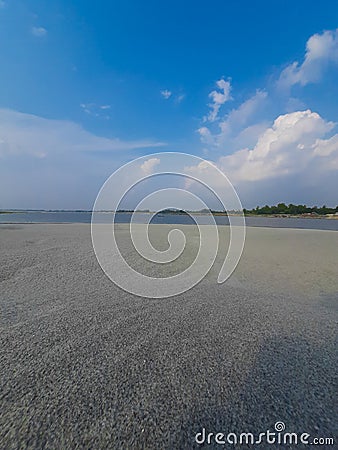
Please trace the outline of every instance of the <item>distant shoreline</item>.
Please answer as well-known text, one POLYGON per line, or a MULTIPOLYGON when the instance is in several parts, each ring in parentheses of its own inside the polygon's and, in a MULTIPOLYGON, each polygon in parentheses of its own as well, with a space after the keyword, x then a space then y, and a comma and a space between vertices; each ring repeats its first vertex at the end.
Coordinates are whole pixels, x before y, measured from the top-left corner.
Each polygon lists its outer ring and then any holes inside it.
MULTIPOLYGON (((318 214, 314 213, 294 214, 264 214, 266 213, 256 214, 248 212, 243 214, 246 217, 281 218, 290 219, 288 218, 309 219, 328 219, 332 220, 338 219, 338 213, 332 214, 318 214)), ((115 214, 148 214, 171 215, 183 215, 188 214, 201 215, 201 216, 209 214, 207 211, 169 211, 164 212, 146 211, 120 210, 115 212, 115 214)), ((0 214, 16 214, 39 213, 85 213, 90 214, 94 211, 88 210, 0 210, 0 214)), ((239 213, 233 212, 228 213, 220 211, 210 211, 215 216, 239 216, 239 213)), ((97 212, 110 214, 114 213, 114 211, 103 210, 97 212)))

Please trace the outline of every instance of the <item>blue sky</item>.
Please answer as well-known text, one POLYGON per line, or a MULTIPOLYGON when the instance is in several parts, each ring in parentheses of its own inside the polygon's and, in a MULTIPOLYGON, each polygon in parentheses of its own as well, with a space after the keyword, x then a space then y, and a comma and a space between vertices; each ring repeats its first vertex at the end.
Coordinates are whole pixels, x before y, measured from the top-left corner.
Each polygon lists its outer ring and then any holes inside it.
POLYGON ((282 201, 315 204, 337 204, 338 140, 337 136, 338 108, 338 3, 334 1, 311 2, 307 1, 255 1, 168 2, 127 0, 115 1, 32 1, 0 0, 0 208, 90 208, 102 183, 120 165, 138 156, 163 151, 179 151, 191 153, 215 162, 228 176, 238 191, 244 206, 282 201))

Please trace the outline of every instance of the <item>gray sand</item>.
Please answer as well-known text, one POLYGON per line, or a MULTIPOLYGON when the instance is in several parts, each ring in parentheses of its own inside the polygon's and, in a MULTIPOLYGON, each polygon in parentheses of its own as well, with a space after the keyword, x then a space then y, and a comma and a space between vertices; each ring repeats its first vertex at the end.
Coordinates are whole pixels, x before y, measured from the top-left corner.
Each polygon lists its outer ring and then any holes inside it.
MULTIPOLYGON (((249 228, 243 257, 233 276, 221 286, 216 283, 221 258, 216 261, 215 267, 198 286, 180 296, 159 300, 138 298, 119 289, 105 276, 97 262, 91 246, 89 226, 84 224, 0 226, 1 267, 0 318, 1 335, 0 356, 1 371, 0 390, 0 449, 104 449, 108 448, 187 449, 195 448, 194 437, 204 427, 209 432, 252 432, 256 434, 274 429, 275 421, 285 421, 286 430, 321 437, 334 436, 336 419, 335 406, 336 329, 338 289, 337 264, 338 233, 329 231, 249 228)), ((125 225, 119 225, 120 242, 131 259, 125 225)), ((160 236, 171 227, 154 226, 154 242, 163 240, 160 236)), ((180 227, 192 237, 190 255, 194 255, 195 231, 191 226, 180 227)), ((225 240, 228 227, 222 227, 225 240)), ((272 446, 268 448, 297 448, 272 446)))

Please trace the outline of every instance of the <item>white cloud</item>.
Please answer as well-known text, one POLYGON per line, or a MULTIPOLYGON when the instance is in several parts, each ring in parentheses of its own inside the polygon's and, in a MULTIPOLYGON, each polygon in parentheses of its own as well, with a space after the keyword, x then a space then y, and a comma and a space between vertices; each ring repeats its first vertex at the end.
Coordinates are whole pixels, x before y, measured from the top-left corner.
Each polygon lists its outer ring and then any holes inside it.
POLYGON ((215 135, 214 137, 208 127, 204 126, 202 127, 201 127, 196 131, 199 133, 200 137, 202 143, 209 145, 217 145, 216 142, 215 135))
POLYGON ((206 118, 205 116, 205 121, 214 122, 218 118, 218 114, 220 109, 222 105, 231 99, 231 94, 230 96, 231 89, 231 85, 230 80, 226 81, 223 79, 221 79, 216 82, 217 90, 213 90, 209 95, 212 101, 209 105, 211 110, 206 118))
POLYGON ((91 116, 92 112, 91 109, 93 105, 94 104, 89 104, 81 103, 80 106, 82 109, 86 114, 90 114, 91 116))
POLYGON ((337 134, 326 140, 318 139, 317 139, 314 145, 314 154, 317 155, 325 157, 328 156, 332 155, 334 152, 338 152, 338 136, 337 134))
POLYGON ((278 81, 278 85, 281 87, 291 87, 292 85, 299 84, 303 86, 309 83, 318 82, 321 78, 324 71, 330 63, 338 63, 338 29, 335 30, 325 31, 321 34, 315 34, 310 37, 306 45, 306 51, 304 61, 300 64, 297 60, 285 68, 282 72, 278 81))
MULTIPOLYGON (((259 138, 253 149, 243 149, 231 155, 220 158, 219 163, 222 169, 230 176, 233 181, 237 183, 241 181, 256 181, 268 178, 279 177, 296 173, 302 173, 306 176, 306 171, 312 161, 318 156, 322 156, 317 149, 320 145, 321 149, 327 144, 328 140, 317 141, 333 129, 334 123, 323 120, 317 113, 307 110, 305 111, 299 111, 279 116, 274 122, 272 126, 266 130, 259 138)), ((335 144, 335 149, 331 151, 338 151, 338 146, 335 144)))
POLYGON ((185 94, 181 94, 177 96, 175 100, 177 102, 175 103, 180 103, 185 99, 186 95, 185 94))
POLYGON ((161 91, 160 92, 161 96, 165 99, 167 100, 168 99, 172 96, 172 92, 166 89, 161 91))
POLYGON ((267 97, 267 93, 265 91, 257 90, 255 94, 247 100, 242 103, 237 109, 233 109, 227 116, 224 120, 220 122, 220 128, 223 136, 229 134, 236 129, 243 126, 247 124, 250 118, 255 114, 257 110, 264 102, 267 97))
POLYGON ((161 96, 166 100, 172 99, 175 102, 173 103, 179 104, 185 99, 186 95, 185 93, 176 93, 166 89, 160 91, 161 96))
MULTIPOLYGON (((265 129, 251 148, 244 148, 229 155, 223 156, 216 160, 216 164, 227 176, 234 185, 239 194, 244 205, 253 204, 271 203, 280 201, 316 204, 324 203, 335 205, 338 188, 338 134, 327 137, 329 133, 333 131, 335 123, 324 120, 319 114, 308 110, 279 115, 271 126, 265 129)), ((206 179, 212 176, 208 165, 200 164, 189 168, 189 172, 199 178, 203 175, 206 179)), ((219 188, 224 188, 224 182, 220 176, 218 180, 213 178, 213 183, 219 184, 219 188)))
MULTIPOLYGON (((240 104, 238 108, 231 110, 227 116, 220 121, 217 124, 220 131, 216 133, 212 133, 208 127, 204 126, 197 130, 200 135, 201 141, 205 144, 219 147, 224 144, 225 140, 233 135, 238 135, 241 133, 245 132, 247 126, 260 109, 265 105, 268 96, 267 91, 257 90, 255 94, 247 100, 240 104)), ((247 133, 254 131, 255 130, 251 126, 247 133)), ((261 127, 260 123, 258 127, 261 127)))
MULTIPOLYGON (((327 134, 334 129, 335 124, 324 120, 320 115, 309 110, 305 110, 279 116, 274 122, 272 126, 265 129, 252 149, 245 148, 228 155, 220 157, 217 162, 217 166, 226 174, 234 185, 240 188, 244 184, 251 186, 251 190, 259 190, 260 182, 268 179, 270 192, 276 192, 274 187, 281 179, 296 175, 300 184, 308 182, 313 179, 325 181, 327 175, 338 170, 338 133, 326 139, 327 134)), ((209 170, 208 166, 201 164, 189 169, 191 174, 198 176, 209 170)), ((334 176, 336 190, 338 187, 338 174, 334 176)), ((327 195, 337 195, 333 191, 327 195)))
MULTIPOLYGON (((277 81, 270 82, 265 89, 261 89, 226 115, 220 114, 221 101, 214 92, 214 100, 209 116, 203 119, 204 123, 198 130, 201 142, 208 147, 205 151, 229 177, 243 197, 244 202, 249 198, 255 202, 261 203, 265 201, 285 201, 316 202, 336 202, 336 193, 338 189, 338 134, 333 134, 334 123, 325 120, 318 114, 310 110, 300 99, 290 96, 290 88, 297 84, 301 86, 320 81, 328 67, 338 63, 338 29, 312 35, 306 44, 306 53, 303 62, 294 62, 281 72, 277 81)), ((201 167, 189 168, 198 175, 209 168, 201 167)))
POLYGON ((158 158, 151 158, 147 160, 140 166, 140 167, 144 175, 150 175, 153 173, 153 169, 158 165, 160 164, 160 159, 158 158))
POLYGON ((6 6, 6 2, 1 0, 0 1, 0 9, 4 8, 6 6))
MULTIPOLYGON (((212 180, 212 186, 220 186, 218 187, 224 186, 224 177, 219 172, 214 170, 213 167, 218 165, 210 160, 205 160, 194 166, 184 167, 184 172, 190 175, 194 178, 203 182, 208 186, 212 180)), ((185 188, 188 189, 198 186, 197 182, 195 180, 187 178, 185 181, 185 188)))
POLYGON ((80 106, 83 111, 87 114, 96 117, 103 117, 107 119, 111 118, 110 117, 109 115, 103 113, 104 110, 107 114, 107 110, 111 109, 111 105, 107 104, 103 105, 98 105, 94 103, 81 103, 80 106))
POLYGON ((98 192, 104 182, 110 175, 130 158, 135 157, 135 149, 145 148, 147 153, 152 148, 162 146, 161 142, 150 140, 140 140, 126 141, 119 139, 111 139, 92 134, 76 123, 68 121, 45 119, 34 115, 21 113, 0 108, 0 208, 70 208, 81 208, 88 209, 92 207, 98 192))
POLYGON ((58 120, 47 119, 33 115, 5 109, 0 109, 0 156, 21 155, 21 154, 39 157, 53 155, 60 153, 85 152, 103 152, 130 150, 138 148, 155 147, 163 145, 162 143, 148 140, 124 141, 117 138, 112 139, 94 135, 83 128, 74 122, 58 120))
MULTIPOLYGON (((318 168, 321 172, 326 173, 334 171, 338 171, 338 133, 329 139, 317 139, 313 147, 314 148, 313 155, 320 157, 315 160, 320 162, 320 167, 318 168)), ((338 174, 336 174, 336 182, 337 184, 338 174)), ((336 188, 335 195, 336 195, 338 189, 336 188)))
POLYGON ((33 27, 31 28, 31 32, 34 36, 38 37, 42 37, 46 35, 47 35, 47 30, 43 27, 33 27))

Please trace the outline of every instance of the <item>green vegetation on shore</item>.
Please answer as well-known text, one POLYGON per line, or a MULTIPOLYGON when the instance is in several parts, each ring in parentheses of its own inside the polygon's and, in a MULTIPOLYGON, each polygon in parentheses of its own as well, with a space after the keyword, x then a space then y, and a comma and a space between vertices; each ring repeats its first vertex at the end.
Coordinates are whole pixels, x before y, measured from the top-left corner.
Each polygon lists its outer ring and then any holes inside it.
MULTIPOLYGON (((291 204, 287 205, 284 203, 278 203, 280 204, 270 206, 266 205, 262 207, 257 206, 257 207, 250 210, 243 208, 244 215, 267 215, 304 216, 302 215, 311 216, 318 216, 333 215, 338 213, 338 206, 331 208, 324 205, 320 207, 315 206, 311 207, 304 205, 297 205, 291 204)), ((170 209, 165 209, 159 212, 161 214, 185 214, 189 213, 200 214, 209 214, 210 212, 214 215, 226 215, 226 211, 219 211, 204 209, 197 211, 189 211, 170 209)), ((117 212, 133 213, 133 210, 118 210, 117 212)), ((135 212, 150 213, 149 209, 135 212)), ((228 211, 229 214, 234 214, 239 213, 236 211, 228 211)))
MULTIPOLYGON (((338 214, 338 205, 334 208, 328 207, 324 205, 320 207, 315 206, 311 207, 304 205, 297 205, 291 204, 287 205, 284 203, 278 203, 280 204, 270 206, 266 205, 261 207, 258 206, 252 209, 247 209, 243 208, 243 211, 246 216, 283 216, 288 217, 292 216, 313 217, 320 217, 338 214)), ((214 215, 227 215, 227 212, 204 209, 197 211, 189 211, 170 209, 164 209, 164 210, 157 212, 162 215, 171 214, 178 215, 191 213, 198 214, 210 214, 210 212, 214 215)), ((152 211, 146 210, 140 210, 136 211, 132 210, 118 210, 117 213, 132 213, 136 212, 149 213, 152 211)), ((238 214, 238 211, 228 211, 229 215, 234 215, 238 214)))
POLYGON ((270 206, 266 205, 262 207, 257 206, 256 208, 249 210, 244 208, 243 210, 245 215, 276 215, 274 214, 283 215, 304 215, 302 214, 321 215, 334 214, 338 212, 338 206, 331 208, 324 205, 322 207, 312 206, 314 207, 309 207, 305 205, 297 205, 291 204, 287 205, 284 203, 280 203, 277 205, 270 206))

